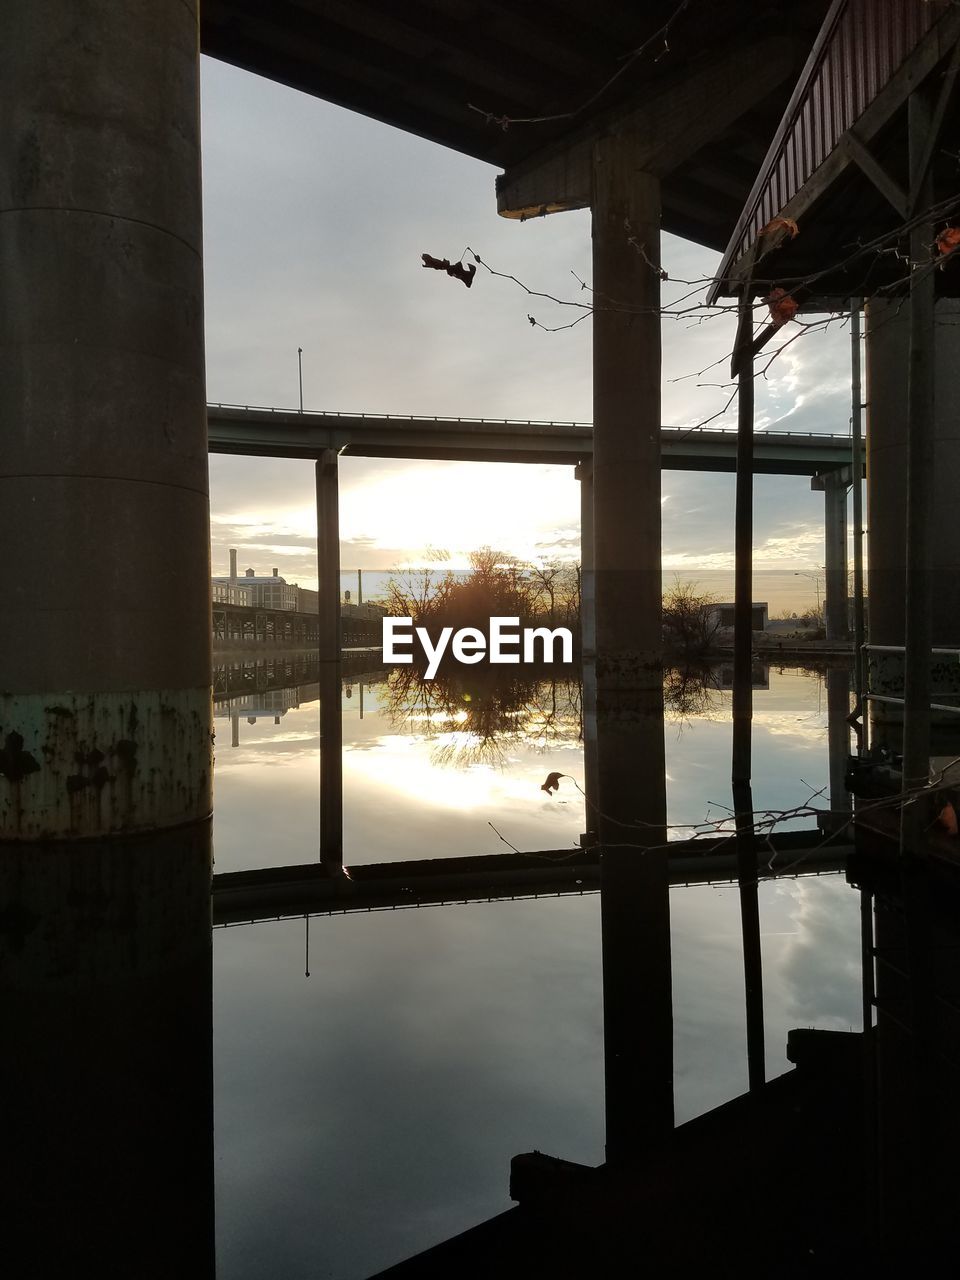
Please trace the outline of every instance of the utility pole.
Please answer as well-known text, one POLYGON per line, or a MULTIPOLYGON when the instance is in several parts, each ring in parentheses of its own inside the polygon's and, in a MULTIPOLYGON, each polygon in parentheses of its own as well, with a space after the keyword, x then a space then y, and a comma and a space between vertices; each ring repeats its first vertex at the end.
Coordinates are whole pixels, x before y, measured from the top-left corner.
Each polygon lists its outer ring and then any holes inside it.
POLYGON ((299 389, 299 412, 303 414, 303 393, 302 370, 302 356, 303 348, 298 346, 298 367, 299 389))

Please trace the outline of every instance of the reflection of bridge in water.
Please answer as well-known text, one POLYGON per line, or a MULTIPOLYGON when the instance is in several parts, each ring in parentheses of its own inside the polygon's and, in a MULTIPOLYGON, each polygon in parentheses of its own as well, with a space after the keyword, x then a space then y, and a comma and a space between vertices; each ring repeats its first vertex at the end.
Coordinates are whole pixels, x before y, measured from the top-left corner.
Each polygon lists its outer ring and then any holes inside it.
MULTIPOLYGON (((213 669, 214 718, 231 721, 231 747, 240 746, 240 719, 252 725, 259 719, 270 718, 278 725, 284 715, 302 704, 318 701, 320 697, 319 664, 317 654, 310 652, 256 660, 215 661, 213 669)), ((360 713, 362 719, 364 687, 384 681, 388 668, 375 665, 377 654, 364 651, 343 651, 340 667, 340 679, 347 697, 352 696, 354 686, 358 686, 360 713)))
MULTIPOLYGON (((341 698, 344 686, 359 685, 361 699, 364 684, 388 680, 389 667, 370 668, 369 655, 356 654, 350 667, 320 662, 314 654, 291 659, 217 667, 218 687, 231 692, 217 700, 217 713, 238 720, 245 708, 263 706, 262 714, 276 714, 274 708, 319 700, 321 724, 320 783, 321 841, 318 860, 292 866, 215 874, 214 879, 214 921, 221 926, 306 916, 539 896, 589 893, 599 889, 600 863, 594 835, 588 830, 577 850, 544 850, 487 856, 428 858, 414 861, 344 866, 342 846, 342 775, 339 768, 323 767, 331 758, 339 765, 342 749, 341 698)), ((757 874, 761 879, 842 869, 850 847, 837 835, 825 809, 823 824, 803 831, 772 832, 757 849, 757 874)), ((733 831, 669 843, 668 873, 671 884, 716 883, 737 878, 733 831)), ((824 803, 841 816, 849 806, 843 783, 848 748, 849 668, 845 665, 826 671, 830 797, 824 803)), ((588 828, 593 826, 596 726, 589 713, 578 720, 584 751, 588 828)), ((728 687, 726 664, 718 663, 695 674, 707 693, 718 695, 728 687)), ((754 687, 769 688, 769 666, 757 661, 754 670, 754 687)), ((519 710, 511 701, 498 721, 511 722, 519 710)), ((502 676, 506 697, 515 693, 512 679, 502 676)), ((588 694, 593 671, 588 663, 583 677, 588 694)))
MULTIPOLYGON (((593 298, 623 300, 592 315, 594 438, 571 442, 581 484, 587 623, 598 676, 585 700, 588 795, 599 800, 605 1163, 594 1170, 532 1153, 516 1157, 509 1191, 521 1206, 394 1270, 394 1275, 610 1275, 666 1257, 678 1275, 949 1274, 957 1267, 957 837, 936 834, 943 772, 930 773, 930 647, 958 641, 956 266, 930 258, 940 224, 955 207, 960 7, 945 0, 777 0, 696 6, 684 3, 408 4, 397 17, 379 0, 254 6, 242 1, 144 5, 13 0, 0 47, 0 166, 14 174, 0 226, 5 354, 13 374, 0 380, 5 449, 3 519, 19 565, 4 603, 1 919, 5 1024, 16 1053, 4 1055, 8 1162, 20 1192, 4 1256, 25 1242, 26 1274, 215 1274, 210 865, 209 576, 199 552, 208 529, 204 372, 198 33, 205 51, 497 167, 496 210, 516 219, 589 208, 593 298), (868 298, 866 387, 853 344, 854 544, 861 545, 860 410, 870 404, 870 642, 904 649, 902 687, 873 691, 903 707, 904 731, 875 715, 855 826, 862 889, 863 1033, 792 1034, 794 1071, 767 1081, 751 742, 750 629, 753 479, 766 460, 754 409, 754 315, 773 279, 800 284, 784 302, 858 315, 868 298), (716 249, 730 242, 716 287, 741 313, 731 372, 738 379, 736 704, 733 765, 750 1093, 676 1128, 671 943, 660 671, 660 463, 686 441, 661 434, 661 229, 716 249), (639 812, 648 842, 622 848, 621 832, 639 812)), ((360 444, 304 417, 282 430, 327 430, 300 455, 317 459, 320 677, 322 872, 341 881, 337 458, 360 444)), ((824 468, 826 613, 846 627, 846 459, 824 468)), ((489 443, 488 457, 547 460, 529 430, 520 455, 508 423, 445 442, 421 422, 417 457, 489 443)), ((317 1087, 295 1119, 328 1136, 331 1090, 317 1087)), ((328 1220, 312 1233, 371 1234, 386 1201, 374 1199, 359 1231, 328 1220)), ((422 1135, 408 1131, 399 1178, 423 1155, 422 1135)), ((553 1062, 535 1063, 524 1087, 547 1092, 553 1062)), ((289 1125, 274 1132, 273 1160, 289 1159, 289 1125)), ((341 1059, 344 1079, 362 1101, 362 1072, 341 1059)), ((467 1095, 462 1110, 480 1128, 490 1116, 467 1095)), ((829 697, 849 709, 849 686, 838 680, 829 697)), ((856 588, 858 638, 863 640, 863 583, 856 588)), ((362 1145, 343 1105, 354 1159, 362 1145)))

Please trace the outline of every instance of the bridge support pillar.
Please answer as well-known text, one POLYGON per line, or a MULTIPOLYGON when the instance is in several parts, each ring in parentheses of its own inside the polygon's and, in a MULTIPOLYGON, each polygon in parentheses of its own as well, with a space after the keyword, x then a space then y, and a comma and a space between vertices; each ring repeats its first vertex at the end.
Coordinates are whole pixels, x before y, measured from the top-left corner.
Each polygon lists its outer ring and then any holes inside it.
POLYGON ((316 464, 316 492, 318 567, 320 734, 320 806, 319 851, 321 863, 334 874, 341 872, 343 861, 341 662, 340 616, 339 491, 338 460, 336 450, 323 450, 316 464))
POLYGON ((660 379, 659 254, 660 192, 658 179, 641 169, 639 141, 632 133, 598 140, 593 153, 592 192, 593 286, 598 305, 593 317, 594 449, 593 463, 596 615, 597 741, 603 959, 607 1160, 626 1164, 641 1150, 665 1139, 673 1129, 673 1044, 670 927, 665 835, 666 808, 663 722, 660 531, 660 379))
POLYGON ((813 476, 810 488, 824 493, 824 545, 825 591, 824 614, 825 635, 827 640, 848 640, 850 636, 847 552, 847 509, 848 467, 813 476))
POLYGON ((15 569, 0 602, 0 974, 5 1033, 15 1050, 0 1065, 0 1094, 16 1100, 4 1132, 8 1167, 16 1171, 18 1212, 4 1245, 17 1258, 19 1231, 27 1237, 30 1272, 113 1274, 127 1257, 146 1275, 173 1275, 188 1256, 197 1275, 213 1274, 210 878, 211 741, 211 634, 198 95, 198 6, 188 0, 135 4, 119 0, 8 0, 0 9, 0 418, 0 542, 15 569))
MULTIPOLYGON (((870 643, 902 646, 905 642, 906 486, 908 429, 909 308, 894 300, 870 299, 866 306, 867 466, 868 539, 868 628, 870 643)), ((932 636, 935 647, 960 647, 960 538, 957 533, 957 495, 960 490, 960 299, 941 298, 936 302, 934 337, 934 450, 932 520, 932 636)), ((870 654, 870 681, 874 692, 903 695, 903 655, 870 654)), ((899 749, 903 709, 897 705, 873 703, 870 710, 874 741, 899 749)), ((960 717, 933 714, 933 743, 952 755, 960 717)), ((955 669, 942 662, 934 675, 933 699, 956 692, 952 678, 955 669)))

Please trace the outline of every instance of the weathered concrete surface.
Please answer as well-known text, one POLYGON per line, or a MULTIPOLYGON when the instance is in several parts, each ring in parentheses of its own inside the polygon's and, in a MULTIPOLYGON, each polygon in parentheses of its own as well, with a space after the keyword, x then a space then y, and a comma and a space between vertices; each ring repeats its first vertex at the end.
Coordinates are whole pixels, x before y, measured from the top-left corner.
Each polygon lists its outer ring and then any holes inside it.
POLYGON ((3 731, 0 742, 0 829, 15 839, 35 840, 152 829, 206 818, 210 810, 211 732, 208 721, 209 689, 160 691, 150 690, 93 694, 20 695, 0 694, 0 726, 23 726, 3 731))
POLYGON ((641 140, 631 135, 603 139, 595 148, 592 189, 594 446, 593 452, 598 830, 600 835, 607 1160, 617 1164, 635 1159, 637 1152, 666 1139, 673 1127, 673 1040, 669 901, 665 843, 665 772, 663 722, 661 600, 660 456, 659 182, 640 167, 641 140))
MULTIPOLYGON (((81 0, 9 0, 0 10, 0 384, 0 536, 9 569, 0 598, 0 748, 32 754, 40 768, 20 780, 0 769, 0 838, 85 834, 177 823, 210 811, 210 639, 207 470, 203 351, 197 11, 183 0, 81 0), (66 753, 104 753, 129 735, 116 724, 117 710, 148 690, 177 711, 177 736, 190 756, 174 759, 166 732, 155 747, 146 741, 147 706, 136 742, 140 764, 124 797, 94 804, 87 786, 66 798, 66 777, 83 775, 87 765, 66 753), (70 709, 77 732, 53 734, 47 707, 70 709)), ((121 783, 120 759, 104 766, 121 783)))
MULTIPOLYGON (((909 308, 897 301, 870 300, 866 309, 867 488, 869 640, 872 644, 903 645, 905 641, 906 495, 908 431, 909 308)), ((935 306, 935 428, 932 521, 932 636, 934 647, 960 647, 960 539, 957 520, 960 468, 960 299, 940 299, 935 306)), ((872 692, 903 697, 903 655, 870 654, 870 685, 872 692)), ((899 751, 904 709, 898 705, 871 703, 870 714, 876 741, 899 751)), ((956 661, 943 656, 932 659, 932 700, 953 702, 957 685, 956 661)), ((933 712, 932 727, 939 750, 955 754, 960 728, 960 715, 933 712)))
MULTIPOLYGON (((907 404, 909 329, 908 308, 899 302, 872 299, 866 307, 866 373, 868 412, 868 586, 870 642, 902 645, 904 641, 904 609, 907 443, 909 426, 907 404)), ((934 574, 933 637, 935 646, 960 646, 960 541, 957 518, 960 467, 960 299, 940 299, 935 309, 935 449, 932 570, 934 574)))

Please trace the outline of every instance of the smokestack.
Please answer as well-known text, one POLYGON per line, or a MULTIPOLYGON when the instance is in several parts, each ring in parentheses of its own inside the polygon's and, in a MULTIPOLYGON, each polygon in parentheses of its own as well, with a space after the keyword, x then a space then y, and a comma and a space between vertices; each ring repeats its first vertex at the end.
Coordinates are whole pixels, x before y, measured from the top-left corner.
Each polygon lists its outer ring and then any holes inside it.
POLYGON ((245 576, 251 578, 255 576, 253 568, 247 568, 245 576))
POLYGON ((277 567, 274 567, 272 571, 272 576, 275 577, 275 578, 279 576, 279 571, 277 567))
POLYGON ((230 576, 231 582, 235 585, 237 581, 237 549, 230 549, 229 553, 230 561, 230 576))

